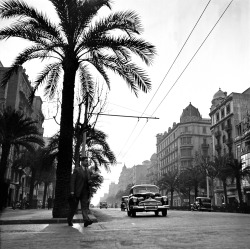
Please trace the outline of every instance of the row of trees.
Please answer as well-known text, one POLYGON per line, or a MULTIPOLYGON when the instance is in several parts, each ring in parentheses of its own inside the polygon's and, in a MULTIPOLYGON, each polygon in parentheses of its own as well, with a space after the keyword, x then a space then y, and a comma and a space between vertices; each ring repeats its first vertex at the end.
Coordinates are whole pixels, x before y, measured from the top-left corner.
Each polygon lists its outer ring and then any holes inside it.
MULTIPOLYGON (((44 146, 44 141, 42 135, 39 131, 37 126, 37 122, 26 116, 20 111, 16 111, 9 107, 8 107, 0 113, 0 142, 2 149, 0 164, 1 176, 1 207, 5 207, 8 194, 7 192, 9 184, 4 177, 8 166, 11 166, 11 170, 18 175, 17 193, 19 193, 21 185, 21 179, 24 174, 28 176, 30 189, 29 190, 29 203, 33 204, 33 194, 35 186, 42 183, 44 184, 43 206, 45 206, 47 191, 49 184, 55 182, 56 178, 56 173, 58 150, 59 134, 57 134, 51 138, 47 146, 44 146), (12 163, 9 161, 12 147, 14 152, 12 163)), ((89 154, 91 155, 92 167, 89 168, 91 184, 90 188, 92 197, 100 187, 103 181, 103 177, 100 174, 100 165, 107 165, 115 162, 115 157, 113 153, 110 149, 106 141, 106 134, 98 130, 89 128, 87 134, 87 140, 86 142, 89 154)), ((16 201, 18 197, 16 194, 16 201)))
POLYGON ((11 25, 6 26, 0 30, 0 40, 12 37, 22 38, 32 44, 18 55, 1 83, 5 86, 12 74, 16 72, 19 66, 33 59, 41 59, 44 63, 48 62, 35 81, 32 97, 40 86, 45 82, 45 95, 52 100, 62 80, 62 85, 60 132, 58 148, 58 161, 56 173, 56 186, 53 213, 54 218, 66 217, 69 209, 67 203, 72 166, 74 127, 73 123, 76 79, 85 79, 85 67, 92 69, 92 75, 99 75, 110 89, 110 78, 108 71, 114 72, 125 81, 133 93, 137 96, 139 89, 147 93, 151 87, 150 80, 145 71, 132 61, 135 56, 140 58, 146 65, 150 65, 155 52, 155 47, 139 37, 142 31, 140 19, 134 11, 120 11, 101 18, 97 18, 100 9, 105 6, 111 9, 111 0, 49 0, 53 7, 57 16, 52 19, 58 21, 54 24, 47 16, 22 1, 14 0, 12 1, 4 1, 0 6, 0 17, 14 20, 11 25))
POLYGON ((215 178, 221 181, 223 185, 223 189, 225 200, 225 205, 228 205, 227 190, 228 184, 236 183, 238 193, 239 201, 240 206, 243 207, 242 180, 250 177, 250 167, 243 167, 243 163, 233 158, 233 156, 228 154, 226 155, 217 156, 213 158, 205 157, 197 153, 196 157, 193 164, 187 167, 179 172, 179 170, 169 171, 165 174, 159 180, 157 184, 161 190, 167 190, 171 195, 171 201, 170 205, 173 206, 173 198, 174 192, 181 196, 188 196, 190 201, 190 196, 191 190, 194 194, 194 197, 197 197, 199 193, 199 189, 206 189, 206 177, 208 177, 210 182, 209 184, 211 187, 212 191, 211 195, 214 196, 214 192, 213 185, 215 178))

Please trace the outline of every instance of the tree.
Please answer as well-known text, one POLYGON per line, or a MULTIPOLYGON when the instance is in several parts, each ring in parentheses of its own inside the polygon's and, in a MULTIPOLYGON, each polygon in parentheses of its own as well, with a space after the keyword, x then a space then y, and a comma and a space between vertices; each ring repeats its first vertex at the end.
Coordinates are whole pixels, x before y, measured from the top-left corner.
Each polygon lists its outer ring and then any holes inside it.
POLYGON ((106 17, 93 21, 102 7, 106 6, 110 8, 111 0, 94 0, 90 1, 72 0, 50 0, 58 16, 58 24, 53 24, 46 16, 24 2, 16 0, 3 2, 0 7, 0 17, 5 18, 18 18, 18 22, 15 22, 11 25, 0 30, 0 40, 7 39, 11 37, 18 37, 32 42, 31 45, 19 54, 2 81, 2 85, 7 84, 9 78, 17 69, 21 65, 33 59, 51 59, 51 63, 47 64, 38 77, 34 85, 34 92, 46 81, 45 92, 46 96, 53 98, 59 82, 61 73, 63 73, 63 81, 61 113, 60 134, 55 203, 53 211, 53 217, 66 217, 68 212, 67 198, 69 194, 69 185, 72 166, 73 112, 75 80, 77 72, 81 72, 81 68, 85 65, 91 66, 94 70, 102 76, 108 87, 110 87, 110 79, 107 71, 112 71, 121 77, 128 85, 137 97, 138 89, 147 92, 151 87, 151 83, 145 71, 132 62, 132 55, 138 56, 146 65, 150 65, 155 51, 155 47, 142 39, 138 38, 142 31, 141 21, 134 11, 122 11, 110 14, 106 17))
POLYGON ((220 156, 215 156, 213 166, 214 168, 217 172, 217 178, 222 181, 223 186, 224 198, 225 196, 224 202, 227 208, 228 204, 227 191, 227 180, 231 175, 232 177, 232 170, 229 165, 229 156, 227 155, 218 155, 220 156))
POLYGON ((171 201, 170 205, 172 208, 173 204, 173 195, 174 191, 178 191, 179 183, 179 172, 177 169, 172 171, 166 171, 168 172, 164 174, 158 182, 157 184, 161 190, 163 190, 167 189, 167 191, 170 191, 171 195, 171 201))
POLYGON ((92 168, 89 168, 90 178, 90 194, 92 198, 93 196, 101 186, 103 182, 103 178, 100 174, 100 172, 95 170, 94 167, 90 167, 92 168))
POLYGON ((22 153, 18 160, 15 161, 15 164, 20 165, 22 165, 22 167, 28 168, 30 172, 30 181, 29 200, 30 206, 33 207, 33 195, 34 189, 36 185, 42 182, 46 183, 45 185, 52 181, 54 176, 53 175, 55 168, 54 162, 55 158, 54 154, 49 154, 49 152, 47 148, 43 148, 39 147, 33 151, 31 152, 27 150, 22 153))
POLYGON ((233 179, 232 180, 236 179, 236 184, 239 200, 240 206, 242 209, 243 205, 243 197, 241 189, 241 182, 243 178, 247 176, 246 172, 247 172, 246 168, 244 171, 243 166, 243 164, 241 160, 240 161, 236 159, 231 156, 229 159, 228 164, 232 171, 232 175, 233 179))
POLYGON ((5 174, 7 167, 8 159, 12 146, 17 151, 19 151, 21 147, 26 149, 30 151, 34 151, 36 145, 44 146, 44 142, 40 132, 37 126, 37 121, 32 120, 30 117, 26 117, 21 111, 14 110, 10 107, 5 108, 0 114, 0 143, 2 148, 2 152, 0 162, 0 179, 1 193, 2 195, 0 199, 1 205, 0 203, 1 209, 6 205, 7 197, 8 184, 6 184, 5 179, 5 174))

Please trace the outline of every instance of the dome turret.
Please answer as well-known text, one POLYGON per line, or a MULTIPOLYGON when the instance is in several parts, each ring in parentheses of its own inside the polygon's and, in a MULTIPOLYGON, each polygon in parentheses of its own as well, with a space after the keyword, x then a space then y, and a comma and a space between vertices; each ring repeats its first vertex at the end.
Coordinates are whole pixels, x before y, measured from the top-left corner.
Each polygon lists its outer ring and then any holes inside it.
POLYGON ((180 121, 181 123, 193 121, 198 121, 202 119, 202 118, 197 107, 196 109, 191 103, 190 101, 190 104, 184 109, 182 114, 180 118, 180 121))

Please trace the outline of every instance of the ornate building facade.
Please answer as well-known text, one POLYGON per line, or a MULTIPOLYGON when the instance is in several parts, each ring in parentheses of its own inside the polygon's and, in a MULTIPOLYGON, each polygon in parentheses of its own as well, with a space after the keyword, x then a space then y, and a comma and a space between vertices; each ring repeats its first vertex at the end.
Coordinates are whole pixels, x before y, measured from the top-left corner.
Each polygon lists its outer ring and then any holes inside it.
MULTIPOLYGON (((35 96, 32 105, 29 102, 29 97, 32 90, 32 87, 27 75, 26 76, 25 70, 20 66, 15 74, 12 75, 6 86, 0 88, 0 111, 4 108, 9 106, 16 110, 20 110, 28 116, 37 121, 37 125, 42 135, 43 133, 43 128, 44 116, 42 112, 42 100, 39 96, 35 96)), ((23 172, 14 172, 11 167, 14 157, 15 152, 13 149, 9 158, 9 163, 7 171, 5 177, 7 182, 9 182, 9 193, 8 206, 15 200, 19 200, 26 197, 29 191, 29 182, 28 184, 29 176, 23 172), (18 194, 16 185, 22 185, 18 194)), ((4 74, 8 69, 0 63, 0 81, 4 74)))
MULTIPOLYGON (((167 132, 157 135, 157 152, 158 174, 158 180, 168 171, 178 170, 179 172, 187 167, 191 166, 193 164, 196 152, 200 152, 204 155, 209 155, 212 144, 211 131, 210 133, 211 120, 202 118, 198 109, 196 108, 190 103, 183 111, 179 123, 173 123, 172 129, 169 127, 167 132)), ((186 199, 182 199, 179 195, 175 194, 173 202, 175 206, 180 206, 185 204, 183 202, 191 201, 186 199)), ((167 194, 164 191, 163 194, 167 194)))
MULTIPOLYGON (((242 93, 237 93, 233 92, 228 95, 220 89, 214 95, 212 100, 212 104, 210 110, 210 115, 212 122, 211 131, 212 135, 213 147, 213 155, 217 156, 229 154, 233 155, 235 159, 243 159, 249 163, 248 159, 248 144, 249 142, 247 134, 247 129, 244 124, 244 118, 250 110, 250 87, 242 93)), ((224 200, 222 183, 217 180, 215 188, 215 205, 220 205, 224 200)), ((237 190, 235 184, 228 181, 227 191, 229 204, 238 198, 237 190)))

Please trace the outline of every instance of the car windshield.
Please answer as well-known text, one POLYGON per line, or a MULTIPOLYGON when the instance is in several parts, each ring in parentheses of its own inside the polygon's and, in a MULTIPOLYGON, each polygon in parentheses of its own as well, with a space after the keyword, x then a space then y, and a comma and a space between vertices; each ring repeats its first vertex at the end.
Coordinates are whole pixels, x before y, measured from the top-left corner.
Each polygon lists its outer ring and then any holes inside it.
POLYGON ((155 186, 137 186, 139 187, 135 187, 133 190, 133 193, 136 194, 150 192, 155 193, 159 193, 159 189, 155 186))

